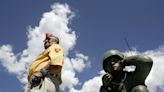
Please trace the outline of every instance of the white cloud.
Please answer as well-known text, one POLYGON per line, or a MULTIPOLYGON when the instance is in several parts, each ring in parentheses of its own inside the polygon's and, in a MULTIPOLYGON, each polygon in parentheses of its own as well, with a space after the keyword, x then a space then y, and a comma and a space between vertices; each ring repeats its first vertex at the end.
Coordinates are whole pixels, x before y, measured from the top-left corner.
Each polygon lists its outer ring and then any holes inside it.
POLYGON ((89 64, 91 63, 87 62, 84 61, 88 61, 88 56, 86 56, 80 53, 77 53, 76 56, 76 58, 71 58, 71 62, 74 69, 79 72, 82 72, 85 67, 89 67, 91 65, 89 64))
POLYGON ((66 87, 71 88, 76 85, 78 84, 79 80, 79 79, 75 77, 75 72, 70 70, 63 70, 62 74, 63 72, 62 76, 63 74, 63 78, 62 78, 64 83, 62 85, 63 91, 66 87))
POLYGON ((85 82, 80 90, 74 89, 76 88, 71 88, 69 92, 99 92, 100 88, 100 87, 102 84, 101 80, 102 74, 105 74, 103 73, 102 72, 100 76, 100 74, 96 76, 91 79, 90 78, 87 82, 86 80, 85 82))
POLYGON ((155 92, 156 88, 156 86, 158 86, 162 87, 164 84, 164 75, 163 70, 164 72, 164 66, 163 68, 164 64, 164 46, 163 46, 159 47, 159 48, 155 50, 150 50, 143 53, 146 54, 150 56, 151 58, 152 56, 152 58, 154 62, 153 61, 153 66, 151 71, 146 81, 146 85, 147 84, 149 89, 151 92, 155 92))
POLYGON ((17 62, 16 56, 13 52, 12 54, 12 47, 9 45, 2 45, 4 46, 0 47, 0 57, 1 55, 0 59, 6 62, 1 62, 2 65, 7 68, 7 71, 13 73, 13 74, 21 71, 22 69, 19 67, 23 64, 17 62))
POLYGON ((71 88, 76 85, 80 84, 80 83, 79 79, 75 76, 76 70, 77 72, 81 72, 88 66, 89 66, 88 60, 88 56, 86 56, 81 53, 76 53, 75 58, 70 58, 66 57, 64 63, 65 61, 63 68, 63 73, 62 71, 63 78, 62 78, 64 82, 62 85, 63 91, 66 87, 71 88))
POLYGON ((45 32, 49 32, 54 34, 59 37, 60 41, 60 45, 64 48, 65 52, 65 62, 62 74, 63 74, 63 83, 62 88, 70 88, 78 84, 79 82, 79 80, 76 75, 77 71, 80 72, 82 72, 85 67, 88 66, 86 62, 88 59, 89 58, 81 53, 77 53, 75 56, 75 58, 69 58, 68 55, 70 50, 73 49, 76 43, 77 38, 75 33, 72 29, 68 27, 69 23, 73 16, 75 16, 73 12, 72 12, 67 4, 62 4, 56 3, 50 7, 53 9, 49 12, 44 13, 39 24, 39 26, 37 26, 34 28, 29 27, 28 30, 27 35, 28 39, 27 44, 27 48, 23 50, 19 53, 18 54, 14 54, 13 50, 12 45, 4 45, 0 47, 0 63, 8 72, 16 75, 19 80, 23 85, 27 83, 26 75, 28 70, 29 66, 36 57, 44 50, 43 46, 44 34, 45 32), (79 64, 76 63, 80 62, 79 63, 79 64))

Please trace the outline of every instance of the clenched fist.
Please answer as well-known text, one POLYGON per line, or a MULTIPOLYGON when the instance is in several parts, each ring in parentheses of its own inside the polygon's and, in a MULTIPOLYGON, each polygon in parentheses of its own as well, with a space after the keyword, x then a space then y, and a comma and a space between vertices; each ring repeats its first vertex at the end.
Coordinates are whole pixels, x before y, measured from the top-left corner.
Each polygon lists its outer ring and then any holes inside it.
POLYGON ((102 78, 103 86, 108 87, 111 85, 112 77, 112 75, 107 73, 108 74, 104 74, 102 78))

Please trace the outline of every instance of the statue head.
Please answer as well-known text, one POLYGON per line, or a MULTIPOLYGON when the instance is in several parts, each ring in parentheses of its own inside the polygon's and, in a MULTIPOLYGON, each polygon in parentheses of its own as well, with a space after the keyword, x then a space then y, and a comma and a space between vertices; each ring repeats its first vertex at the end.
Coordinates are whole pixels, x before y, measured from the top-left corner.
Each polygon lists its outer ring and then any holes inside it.
POLYGON ((123 54, 124 53, 119 52, 121 51, 115 50, 110 50, 104 53, 103 62, 103 67, 104 71, 109 73, 113 73, 113 71, 123 71, 124 66, 123 61, 125 57, 123 54))
POLYGON ((45 33, 45 37, 44 44, 45 49, 46 49, 52 45, 53 44, 59 44, 59 38, 56 36, 50 33, 45 33))

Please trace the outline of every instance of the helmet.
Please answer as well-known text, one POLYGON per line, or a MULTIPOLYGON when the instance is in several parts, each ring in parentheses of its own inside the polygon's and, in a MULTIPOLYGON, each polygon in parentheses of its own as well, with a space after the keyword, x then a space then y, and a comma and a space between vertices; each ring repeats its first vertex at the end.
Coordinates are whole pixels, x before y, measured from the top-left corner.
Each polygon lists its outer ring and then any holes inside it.
POLYGON ((108 58, 112 56, 119 56, 120 58, 124 58, 124 56, 120 51, 116 50, 110 50, 104 53, 103 61, 108 58))
POLYGON ((114 57, 122 60, 123 58, 124 60, 124 56, 120 51, 116 50, 110 50, 104 53, 103 62, 103 68, 105 72, 111 73, 113 71, 110 60, 111 57, 114 57))

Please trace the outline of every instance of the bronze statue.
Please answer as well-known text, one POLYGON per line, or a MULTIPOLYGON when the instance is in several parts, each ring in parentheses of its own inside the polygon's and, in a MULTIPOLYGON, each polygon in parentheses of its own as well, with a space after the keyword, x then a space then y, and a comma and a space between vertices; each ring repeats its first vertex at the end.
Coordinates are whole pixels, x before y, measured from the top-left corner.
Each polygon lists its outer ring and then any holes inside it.
POLYGON ((124 54, 117 50, 109 50, 104 54, 103 63, 103 68, 106 73, 106 74, 103 75, 102 80, 103 85, 101 86, 100 91, 101 92, 149 92, 145 84, 145 80, 147 77, 152 67, 153 63, 152 59, 150 57, 143 55, 137 55, 126 57, 124 54), (125 71, 125 67, 127 66, 135 66, 135 70, 132 72, 125 71))

